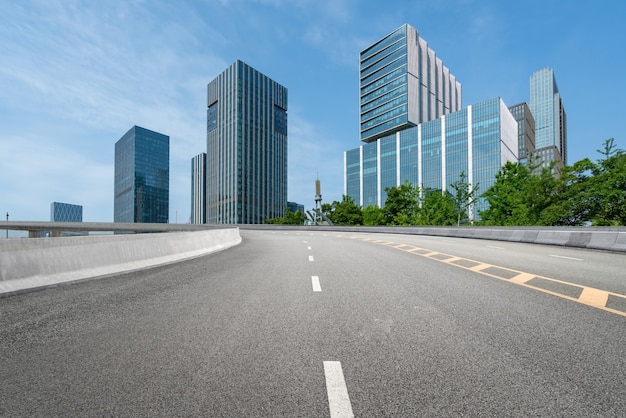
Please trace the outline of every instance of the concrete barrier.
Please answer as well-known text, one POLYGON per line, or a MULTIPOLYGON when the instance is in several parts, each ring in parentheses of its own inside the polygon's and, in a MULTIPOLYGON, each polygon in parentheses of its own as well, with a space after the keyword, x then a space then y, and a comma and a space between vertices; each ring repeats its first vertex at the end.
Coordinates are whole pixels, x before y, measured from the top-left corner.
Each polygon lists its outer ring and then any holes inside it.
POLYGON ((52 286, 59 284, 115 274, 174 262, 211 253, 231 247, 240 243, 241 239, 238 228, 228 228, 189 232, 182 232, 122 235, 90 236, 30 239, 0 240, 0 296, 52 286))
POLYGON ((384 226, 373 227, 363 226, 299 226, 277 225, 239 225, 240 229, 275 230, 326 231, 337 233, 356 233, 360 232, 369 233, 402 234, 465 238, 518 242, 533 244, 550 245, 581 248, 619 252, 626 252, 626 227, 474 227, 470 226, 456 227, 426 227, 384 226))

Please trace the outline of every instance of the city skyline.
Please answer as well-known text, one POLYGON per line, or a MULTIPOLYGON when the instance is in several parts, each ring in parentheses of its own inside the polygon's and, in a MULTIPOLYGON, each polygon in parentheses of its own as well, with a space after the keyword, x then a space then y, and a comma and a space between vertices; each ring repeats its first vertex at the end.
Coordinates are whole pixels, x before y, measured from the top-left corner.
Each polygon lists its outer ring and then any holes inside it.
POLYGON ((626 90, 624 78, 616 77, 626 58, 614 53, 622 48, 612 31, 626 11, 626 7, 620 0, 601 5, 588 1, 574 2, 567 8, 532 0, 520 8, 495 1, 391 2, 386 3, 343 1, 315 2, 306 0, 293 4, 282 0, 242 2, 225 0, 209 2, 152 2, 150 7, 124 2, 84 6, 66 3, 18 4, 3 2, 0 30, 0 193, 0 211, 10 213, 10 220, 47 220, 50 201, 65 201, 83 205, 84 221, 112 221, 114 143, 129 126, 142 125, 171 136, 170 222, 187 222, 191 213, 189 160, 206 144, 206 84, 238 58, 290 89, 288 200, 314 207, 315 179, 320 178, 325 204, 340 199, 343 191, 343 151, 360 146, 358 52, 405 23, 415 27, 463 86, 463 107, 494 97, 502 97, 507 106, 530 101, 528 86, 531 73, 547 66, 554 69, 568 117, 568 164, 586 157, 596 160, 603 141, 612 136, 620 148, 626 148, 619 112, 620 97, 626 90), (582 51, 593 51, 594 59, 580 60, 582 51), (281 25, 268 25, 267 21, 281 21, 281 25))

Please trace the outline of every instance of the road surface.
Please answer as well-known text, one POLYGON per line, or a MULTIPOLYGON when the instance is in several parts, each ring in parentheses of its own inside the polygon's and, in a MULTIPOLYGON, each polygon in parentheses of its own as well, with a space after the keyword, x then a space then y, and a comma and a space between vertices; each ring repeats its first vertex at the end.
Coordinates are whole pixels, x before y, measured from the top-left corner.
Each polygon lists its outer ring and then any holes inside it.
POLYGON ((243 244, 222 252, 176 264, 4 298, 0 298, 0 416, 150 416, 315 417, 550 416, 609 417, 626 416, 626 258, 621 254, 502 242, 418 236, 281 231, 242 231, 243 244))

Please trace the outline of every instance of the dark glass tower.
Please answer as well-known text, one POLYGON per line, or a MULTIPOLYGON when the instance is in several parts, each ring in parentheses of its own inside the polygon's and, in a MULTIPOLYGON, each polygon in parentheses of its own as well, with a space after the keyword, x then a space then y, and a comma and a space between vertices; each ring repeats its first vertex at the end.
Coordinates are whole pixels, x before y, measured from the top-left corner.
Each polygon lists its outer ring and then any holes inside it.
POLYGON ((169 209, 169 136, 136 126, 133 126, 115 145, 114 215, 114 222, 145 223, 168 223, 169 209))
POLYGON ((207 191, 206 210, 207 224, 258 224, 269 218, 282 217, 287 203, 287 89, 243 62, 238 60, 208 84, 206 187, 207 191))
MULTIPOLYGON (((538 150, 545 148, 556 147, 561 155, 556 154, 550 161, 558 161, 560 156, 561 163, 567 165, 567 144, 566 113, 563 106, 563 101, 558 89, 554 72, 551 68, 544 68, 533 73, 530 79, 530 101, 529 106, 535 120, 535 134, 536 136, 535 147, 538 150)), ((547 157, 551 152, 546 153, 547 157)))
POLYGON ((191 165, 191 224, 206 224, 206 153, 202 153, 192 158, 191 165))

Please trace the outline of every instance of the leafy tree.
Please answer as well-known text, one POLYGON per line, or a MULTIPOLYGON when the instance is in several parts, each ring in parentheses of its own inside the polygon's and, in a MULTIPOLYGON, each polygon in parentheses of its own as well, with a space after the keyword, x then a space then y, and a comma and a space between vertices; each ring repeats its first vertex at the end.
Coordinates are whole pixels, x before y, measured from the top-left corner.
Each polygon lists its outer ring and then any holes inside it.
POLYGON ((543 188, 531 190, 528 194, 530 199, 542 199, 549 200, 544 206, 535 221, 535 225, 573 226, 582 225, 587 222, 596 210, 591 184, 593 176, 594 164, 586 158, 563 168, 560 178, 556 179, 545 169, 541 172, 542 181, 538 181, 543 188))
POLYGON ((526 196, 527 196, 532 175, 531 171, 527 166, 517 163, 507 162, 500 170, 497 174, 494 184, 482 195, 486 200, 489 205, 488 209, 480 212, 483 224, 490 225, 501 225, 505 226, 522 225, 531 225, 536 221, 532 218, 526 196))
POLYGON ((612 137, 604 142, 604 150, 597 150, 604 158, 599 160, 593 172, 594 176, 591 182, 596 195, 594 211, 591 220, 594 225, 626 225, 626 152, 617 148, 612 137))
POLYGON ((546 168, 537 173, 537 167, 508 163, 502 167, 496 178, 495 184, 482 195, 491 206, 480 214, 485 225, 545 225, 566 226, 583 225, 590 222, 594 225, 626 225, 626 152, 617 148, 612 138, 604 141, 604 149, 598 151, 603 157, 596 163, 586 158, 562 169, 560 177, 555 178, 552 173, 552 167, 546 168))
POLYGON ((264 222, 266 224, 273 224, 296 225, 304 225, 306 221, 306 215, 302 211, 298 210, 296 212, 292 212, 290 208, 286 206, 285 213, 284 217, 275 218, 269 219, 265 219, 264 222))
POLYGON ((457 226, 459 226, 462 220, 468 218, 468 210, 470 206, 474 204, 477 197, 476 194, 478 190, 478 185, 471 185, 468 183, 466 174, 462 170, 458 180, 449 186, 455 191, 454 195, 454 199, 457 215, 457 226))
POLYGON ((322 203, 320 207, 320 211, 325 215, 330 218, 330 216, 333 210, 333 205, 329 203, 322 203))
POLYGON ((363 222, 363 214, 361 209, 349 195, 343 195, 341 202, 334 201, 331 206, 332 210, 328 216, 335 225, 361 225, 363 222))
POLYGON ((423 199, 418 219, 418 225, 435 226, 454 225, 457 223, 458 215, 457 205, 454 197, 451 193, 438 190, 427 190, 423 199))
POLYGON ((367 207, 362 210, 363 225, 371 226, 375 226, 386 225, 386 219, 385 214, 383 209, 377 206, 372 205, 367 207))
POLYGON ((387 196, 383 210, 388 225, 415 225, 417 222, 417 218, 419 211, 419 188, 415 187, 408 181, 398 187, 394 186, 385 189, 387 196))

